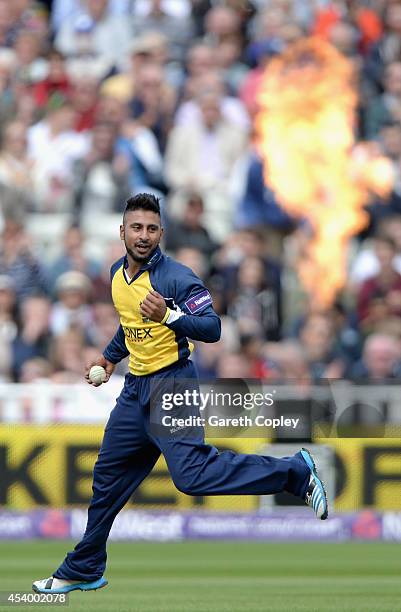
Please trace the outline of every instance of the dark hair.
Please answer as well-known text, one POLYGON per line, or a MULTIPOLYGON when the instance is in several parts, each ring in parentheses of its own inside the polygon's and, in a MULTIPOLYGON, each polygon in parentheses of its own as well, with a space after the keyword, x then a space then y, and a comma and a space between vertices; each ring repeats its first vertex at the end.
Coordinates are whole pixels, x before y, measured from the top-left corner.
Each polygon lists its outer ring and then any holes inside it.
POLYGON ((138 210, 145 210, 154 212, 160 216, 160 203, 159 199, 152 194, 144 193, 140 193, 135 196, 128 199, 126 205, 124 212, 124 219, 127 212, 138 210))

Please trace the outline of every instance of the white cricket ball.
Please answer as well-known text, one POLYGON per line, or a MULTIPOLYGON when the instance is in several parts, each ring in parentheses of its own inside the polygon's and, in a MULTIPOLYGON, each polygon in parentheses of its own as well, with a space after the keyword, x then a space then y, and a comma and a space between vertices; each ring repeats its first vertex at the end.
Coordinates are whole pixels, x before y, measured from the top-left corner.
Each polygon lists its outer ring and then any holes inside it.
POLYGON ((105 381, 106 377, 106 373, 105 369, 101 366, 99 365, 95 365, 91 367, 89 374, 89 378, 91 382, 97 385, 101 384, 105 381))

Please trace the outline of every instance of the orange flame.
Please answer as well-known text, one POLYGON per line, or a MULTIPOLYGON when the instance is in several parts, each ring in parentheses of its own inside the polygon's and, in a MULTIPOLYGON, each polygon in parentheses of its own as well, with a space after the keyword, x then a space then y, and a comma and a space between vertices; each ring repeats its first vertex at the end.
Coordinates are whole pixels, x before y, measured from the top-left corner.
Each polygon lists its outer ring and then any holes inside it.
POLYGON ((367 215, 363 209, 371 190, 383 196, 388 193, 392 183, 390 162, 369 146, 358 145, 354 150, 354 130, 357 96, 353 82, 353 64, 331 46, 320 39, 310 38, 299 41, 268 65, 262 80, 258 98, 260 109, 256 122, 260 150, 264 163, 267 182, 274 190, 280 203, 289 213, 308 220, 312 230, 305 254, 297 264, 300 278, 307 292, 324 307, 331 304, 346 281, 347 248, 350 238, 367 225, 367 215))

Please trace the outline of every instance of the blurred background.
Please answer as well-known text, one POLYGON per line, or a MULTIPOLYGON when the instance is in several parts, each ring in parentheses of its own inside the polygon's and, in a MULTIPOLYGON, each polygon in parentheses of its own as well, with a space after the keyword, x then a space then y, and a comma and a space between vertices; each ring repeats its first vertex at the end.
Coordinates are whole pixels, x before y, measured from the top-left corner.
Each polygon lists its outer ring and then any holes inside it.
MULTIPOLYGON (((91 488, 91 473, 107 416, 122 385, 127 363, 120 363, 110 383, 96 390, 82 383, 83 364, 103 349, 119 326, 109 288, 109 266, 124 253, 118 230, 127 196, 146 191, 160 196, 165 229, 164 250, 196 272, 210 289, 224 328, 220 343, 197 345, 193 358, 203 379, 246 378, 293 385, 285 404, 286 413, 304 415, 307 425, 299 440, 283 439, 276 431, 263 438, 247 438, 246 432, 212 441, 216 446, 246 452, 284 453, 284 447, 306 440, 323 459, 334 506, 342 518, 311 536, 331 539, 401 537, 401 428, 400 390, 401 360, 401 3, 394 0, 355 1, 303 0, 0 0, 0 509, 2 537, 78 537, 83 530, 91 488)), ((200 536, 291 537, 301 528, 288 498, 268 501, 255 497, 188 498, 175 490, 162 459, 128 505, 131 516, 117 528, 116 537, 169 539, 200 536), (244 527, 218 519, 221 512, 244 512, 244 527), (279 524, 269 515, 279 507, 288 521, 279 524), (269 516, 260 528, 251 518, 254 511, 269 516)))

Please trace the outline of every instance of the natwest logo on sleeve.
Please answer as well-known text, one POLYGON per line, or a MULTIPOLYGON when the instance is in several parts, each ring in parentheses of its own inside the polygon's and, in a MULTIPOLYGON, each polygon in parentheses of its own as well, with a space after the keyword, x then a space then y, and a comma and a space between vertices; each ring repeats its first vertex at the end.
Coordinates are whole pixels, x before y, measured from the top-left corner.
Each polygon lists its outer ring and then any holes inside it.
POLYGON ((212 298, 208 290, 205 290, 194 296, 188 299, 185 303, 185 305, 192 314, 195 314, 200 311, 208 305, 212 304, 212 298))

